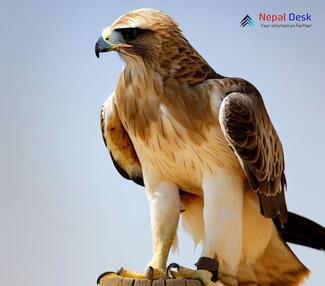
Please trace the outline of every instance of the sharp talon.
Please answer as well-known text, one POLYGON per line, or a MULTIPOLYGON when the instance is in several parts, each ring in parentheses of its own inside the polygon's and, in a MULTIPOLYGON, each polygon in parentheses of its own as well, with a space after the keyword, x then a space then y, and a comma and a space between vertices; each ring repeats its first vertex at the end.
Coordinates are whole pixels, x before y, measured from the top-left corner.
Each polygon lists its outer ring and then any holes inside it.
POLYGON ((121 275, 121 272, 125 269, 123 267, 119 267, 121 268, 117 271, 116 272, 117 275, 121 275))
POLYGON ((154 280, 154 271, 153 267, 149 266, 146 270, 146 271, 145 275, 148 280, 154 280))
POLYGON ((96 283, 97 281, 97 285, 101 284, 100 283, 100 280, 105 276, 109 274, 115 274, 115 273, 111 271, 106 271, 108 272, 105 272, 99 275, 99 278, 98 276, 96 283))
POLYGON ((167 268, 166 274, 168 275, 166 276, 173 277, 172 272, 173 268, 174 269, 177 271, 179 271, 180 267, 180 265, 176 263, 171 263, 167 268))

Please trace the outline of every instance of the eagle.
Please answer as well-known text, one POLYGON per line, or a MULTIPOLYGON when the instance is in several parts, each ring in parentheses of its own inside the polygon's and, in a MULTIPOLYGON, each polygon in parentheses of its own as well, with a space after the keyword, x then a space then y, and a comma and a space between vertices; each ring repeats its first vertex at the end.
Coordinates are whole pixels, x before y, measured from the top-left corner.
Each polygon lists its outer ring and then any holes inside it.
POLYGON ((174 20, 162 12, 151 9, 138 9, 121 16, 111 25, 104 29, 95 46, 95 52, 98 58, 100 53, 116 51, 125 63, 115 90, 105 102, 101 111, 101 127, 104 141, 116 168, 122 176, 145 187, 150 210, 153 248, 153 256, 144 273, 139 273, 123 268, 116 274, 105 273, 98 278, 98 285, 115 274, 125 277, 157 279, 168 276, 200 279, 204 285, 300 285, 310 272, 290 249, 285 241, 292 242, 324 250, 325 234, 323 227, 305 218, 287 211, 285 196, 286 185, 284 155, 282 144, 268 114, 261 95, 254 85, 244 79, 224 76, 217 73, 187 40, 174 20), (191 234, 195 243, 202 243, 202 252, 194 270, 174 263, 167 267, 168 253, 177 240, 176 232, 181 217, 184 229, 191 234))

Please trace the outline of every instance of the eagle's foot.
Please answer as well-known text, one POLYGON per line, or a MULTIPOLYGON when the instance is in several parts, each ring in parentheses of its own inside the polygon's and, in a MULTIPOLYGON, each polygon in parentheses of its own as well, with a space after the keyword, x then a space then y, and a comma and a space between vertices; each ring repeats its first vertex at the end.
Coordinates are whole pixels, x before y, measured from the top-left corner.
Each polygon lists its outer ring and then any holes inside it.
POLYGON ((115 272, 107 271, 109 272, 105 272, 100 275, 97 279, 97 285, 100 286, 106 285, 108 280, 112 280, 117 278, 121 276, 117 275, 115 272))
POLYGON ((131 271, 125 268, 120 268, 116 273, 114 272, 106 272, 100 275, 97 280, 97 285, 102 286, 107 285, 107 281, 110 280, 112 283, 112 280, 118 280, 122 278, 140 279, 157 280, 155 279, 165 278, 166 276, 164 272, 158 269, 152 268, 154 267, 149 266, 144 273, 137 272, 131 271))
POLYGON ((175 263, 170 264, 167 269, 167 275, 168 275, 176 279, 180 278, 187 279, 196 279, 202 282, 204 286, 223 286, 222 282, 218 278, 218 262, 212 259, 205 257, 201 257, 196 265, 198 269, 196 270, 190 269, 179 265, 175 263))
POLYGON ((150 266, 146 269, 145 273, 141 273, 130 271, 124 268, 121 268, 117 273, 117 275, 119 275, 123 277, 139 279, 143 279, 154 280, 166 277, 165 273, 162 271, 152 267, 150 266))

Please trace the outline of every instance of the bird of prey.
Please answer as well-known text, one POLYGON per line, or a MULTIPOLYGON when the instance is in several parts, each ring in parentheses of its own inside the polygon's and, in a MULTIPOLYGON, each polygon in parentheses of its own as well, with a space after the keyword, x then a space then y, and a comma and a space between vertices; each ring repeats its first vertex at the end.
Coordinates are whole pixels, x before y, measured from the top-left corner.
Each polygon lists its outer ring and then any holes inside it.
MULTIPOLYGON (((149 9, 139 9, 125 14, 104 30, 95 47, 97 58, 102 52, 117 51, 125 63, 115 90, 104 104, 100 114, 103 137, 115 166, 122 176, 144 186, 149 201, 152 228, 153 256, 145 273, 136 273, 123 268, 118 274, 122 276, 139 278, 150 277, 155 279, 170 273, 175 277, 198 278, 206 285, 299 285, 310 272, 288 247, 285 240, 321 249, 325 244, 324 228, 300 216, 288 212, 285 199, 286 179, 283 149, 278 135, 271 121, 259 92, 252 84, 243 79, 223 76, 215 72, 212 68, 185 38, 175 21, 160 11, 149 9), (195 243, 202 242, 203 250, 194 270, 175 264, 166 269, 167 257, 172 246, 176 241, 176 231, 181 216, 184 227, 192 236, 195 243)), ((108 276, 113 274, 100 276, 99 283, 108 276)))

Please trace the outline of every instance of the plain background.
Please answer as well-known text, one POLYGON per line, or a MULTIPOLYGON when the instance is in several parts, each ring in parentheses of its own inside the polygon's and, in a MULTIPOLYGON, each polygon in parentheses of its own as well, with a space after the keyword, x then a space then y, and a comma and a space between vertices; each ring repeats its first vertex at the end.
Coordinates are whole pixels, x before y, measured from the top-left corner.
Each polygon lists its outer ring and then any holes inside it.
MULTIPOLYGON (((117 54, 111 53, 98 60, 94 53, 94 45, 104 27, 108 26, 119 16, 130 10, 145 7, 160 9, 174 17, 190 41, 218 73, 247 79, 258 87, 264 98, 266 106, 283 143, 286 157, 286 172, 288 183, 287 201, 289 209, 325 224, 324 189, 325 154, 324 149, 325 134, 324 56, 325 46, 324 1, 318 1, 244 1, 75 1, 30 1, 0 0, 0 87, 1 91, 0 120, 1 135, 0 148, 0 285, 53 286, 73 285, 84 286, 95 285, 97 276, 102 272, 125 266, 141 272, 151 257, 151 239, 148 208, 144 190, 123 179, 115 170, 102 141, 99 124, 99 108, 114 88, 123 65, 117 54), (240 20, 247 14, 255 18, 260 11, 274 14, 288 12, 312 14, 312 29, 284 29, 240 28, 240 20)), ((324 273, 325 253, 293 245, 294 251, 313 272, 306 285, 325 285, 324 273)), ((179 230, 180 246, 179 253, 171 254, 170 261, 192 267, 198 258, 200 247, 196 249, 187 234, 179 230)))

